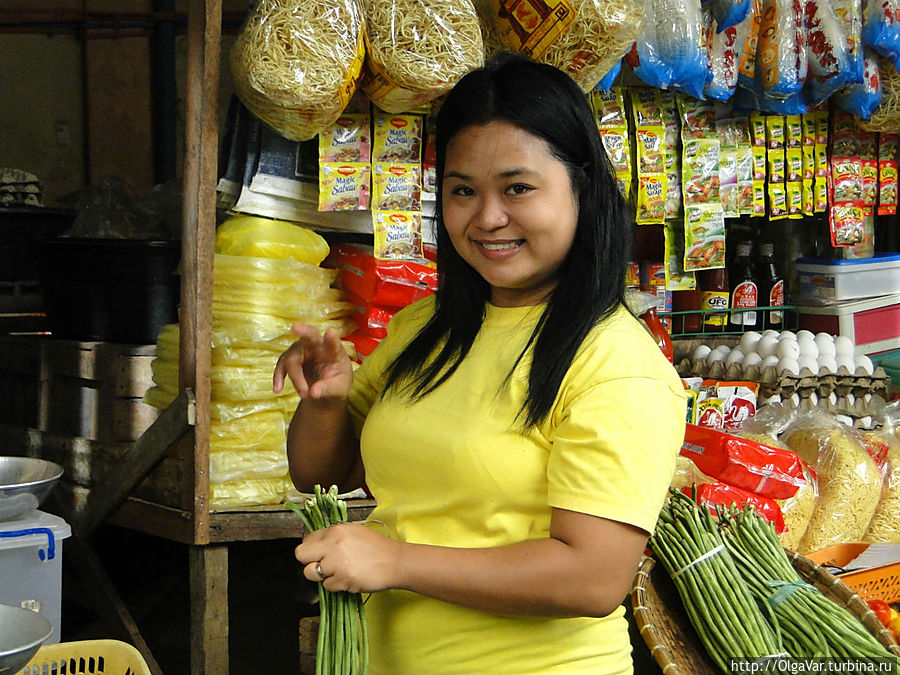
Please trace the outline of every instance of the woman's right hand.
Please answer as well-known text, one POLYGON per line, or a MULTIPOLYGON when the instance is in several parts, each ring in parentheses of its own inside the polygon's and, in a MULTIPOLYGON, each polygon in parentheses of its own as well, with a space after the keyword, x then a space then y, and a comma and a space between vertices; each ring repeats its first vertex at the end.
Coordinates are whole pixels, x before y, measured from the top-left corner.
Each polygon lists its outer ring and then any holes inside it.
POLYGON ((329 328, 322 336, 315 327, 304 324, 294 324, 290 330, 299 337, 277 360, 273 375, 273 391, 277 394, 283 390, 286 377, 290 379, 295 389, 302 399, 346 398, 351 390, 353 375, 350 360, 336 332, 329 328))

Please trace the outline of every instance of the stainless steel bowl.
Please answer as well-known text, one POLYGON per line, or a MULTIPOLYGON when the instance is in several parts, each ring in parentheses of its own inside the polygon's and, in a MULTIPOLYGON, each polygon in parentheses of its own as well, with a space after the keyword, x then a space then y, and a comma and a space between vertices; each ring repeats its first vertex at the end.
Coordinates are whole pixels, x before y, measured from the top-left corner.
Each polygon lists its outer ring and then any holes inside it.
POLYGON ((63 468, 56 463, 40 459, 23 457, 0 456, 0 522, 22 519, 35 511, 50 493, 63 472, 63 468))
POLYGON ((42 615, 34 611, 6 605, 0 605, 0 675, 11 675, 18 672, 27 665, 44 641, 48 639, 53 629, 52 624, 42 615))

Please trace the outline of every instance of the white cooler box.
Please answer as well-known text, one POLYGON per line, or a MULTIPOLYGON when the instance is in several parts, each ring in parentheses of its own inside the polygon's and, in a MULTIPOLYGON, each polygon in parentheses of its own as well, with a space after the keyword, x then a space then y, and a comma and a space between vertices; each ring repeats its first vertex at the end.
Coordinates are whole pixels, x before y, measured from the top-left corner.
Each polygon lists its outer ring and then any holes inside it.
POLYGON ((831 302, 896 294, 900 293, 900 254, 886 253, 877 253, 875 257, 864 259, 835 260, 803 257, 797 259, 795 266, 798 280, 797 304, 831 302))
POLYGON ((857 352, 870 355, 900 348, 900 293, 867 299, 809 306, 795 305, 798 318, 798 328, 807 330, 847 336, 855 343, 857 352))
POLYGON ((39 611, 53 625, 53 632, 44 644, 54 644, 60 642, 61 618, 62 547, 63 540, 71 535, 71 528, 62 518, 37 510, 29 517, 20 520, 0 522, 0 604, 15 606, 39 611))

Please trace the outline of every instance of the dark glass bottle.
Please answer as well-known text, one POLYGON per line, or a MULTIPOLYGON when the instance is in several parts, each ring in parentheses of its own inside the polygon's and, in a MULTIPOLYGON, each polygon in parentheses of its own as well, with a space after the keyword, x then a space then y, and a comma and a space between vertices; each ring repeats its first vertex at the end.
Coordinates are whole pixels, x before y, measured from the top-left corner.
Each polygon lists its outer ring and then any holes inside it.
POLYGON ((704 314, 703 332, 723 332, 727 326, 727 312, 722 311, 729 308, 729 284, 727 270, 723 267, 698 271, 697 276, 701 291, 701 309, 706 311, 715 310, 704 314))
MULTIPOLYGON (((762 243, 760 247, 759 269, 760 305, 772 307, 782 307, 785 303, 785 296, 784 281, 779 272, 774 258, 774 243, 762 243)), ((782 330, 784 323, 783 311, 778 310, 771 310, 764 313, 762 328, 770 328, 776 330, 782 330)))
POLYGON ((760 312, 755 310, 759 305, 759 290, 755 265, 752 256, 752 243, 748 240, 744 240, 737 244, 735 257, 730 267, 730 308, 734 310, 746 308, 753 311, 731 311, 729 318, 729 328, 733 330, 746 331, 757 330, 761 322, 760 312))

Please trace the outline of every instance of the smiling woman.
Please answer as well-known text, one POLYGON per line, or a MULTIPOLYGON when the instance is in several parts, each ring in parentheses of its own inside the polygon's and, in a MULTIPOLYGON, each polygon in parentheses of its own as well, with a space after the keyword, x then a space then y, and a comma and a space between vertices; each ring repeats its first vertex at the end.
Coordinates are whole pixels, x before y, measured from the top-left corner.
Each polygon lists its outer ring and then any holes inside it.
POLYGON ((294 552, 311 581, 323 570, 325 589, 372 592, 367 607, 372 673, 575 673, 622 675, 633 672, 627 625, 622 604, 664 500, 684 433, 684 392, 679 378, 648 333, 623 305, 624 281, 632 216, 617 188, 587 100, 575 82, 559 69, 507 54, 461 79, 440 107, 435 144, 438 193, 438 290, 394 315, 387 336, 354 373, 336 335, 297 325, 298 341, 279 358, 273 381, 278 391, 289 376, 302 399, 289 431, 288 452, 294 483, 302 490, 337 482, 342 491, 365 483, 378 503, 371 516, 386 532, 350 524, 315 531, 294 552))

